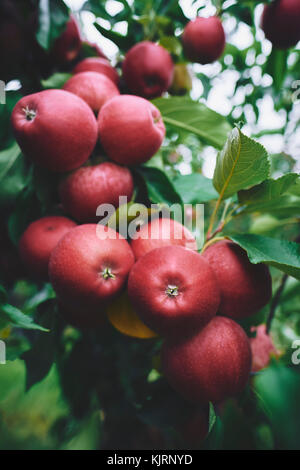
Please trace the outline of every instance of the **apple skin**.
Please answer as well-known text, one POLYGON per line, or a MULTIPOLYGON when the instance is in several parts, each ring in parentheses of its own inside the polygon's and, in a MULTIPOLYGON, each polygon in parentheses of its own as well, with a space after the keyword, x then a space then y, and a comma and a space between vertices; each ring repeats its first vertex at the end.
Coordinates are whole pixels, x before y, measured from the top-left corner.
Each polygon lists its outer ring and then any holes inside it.
POLYGON ((114 83, 105 75, 94 72, 83 72, 75 75, 66 82, 63 87, 64 90, 73 93, 83 99, 91 108, 96 113, 98 113, 103 105, 112 98, 120 94, 118 89, 114 83))
POLYGON ((296 45, 300 39, 300 2, 297 0, 279 0, 265 6, 263 12, 261 20, 261 27, 265 33, 265 37, 270 40, 274 47, 281 49, 287 49, 296 45))
POLYGON ((138 233, 140 238, 133 239, 131 242, 131 247, 137 260, 152 250, 163 246, 178 245, 193 250, 197 250, 197 244, 195 239, 191 232, 188 229, 178 222, 171 219, 162 218, 160 219, 155 219, 142 226, 138 233), (152 233, 153 238, 150 237, 152 233))
POLYGON ((179 393, 192 402, 204 404, 208 402, 219 403, 227 398, 235 396, 243 390, 247 383, 251 368, 251 350, 249 341, 243 329, 234 321, 225 317, 215 316, 204 328, 192 336, 181 339, 167 340, 164 344, 162 350, 162 367, 165 375, 171 386, 179 393))
POLYGON ((219 309, 219 314, 238 320, 249 316, 257 312, 262 308, 270 301, 272 293, 272 282, 268 267, 263 264, 253 264, 250 262, 246 252, 238 245, 229 240, 223 240, 212 245, 207 248, 202 255, 208 262, 215 272, 221 292, 221 301, 219 309))
POLYGON ((15 137, 23 153, 39 165, 54 172, 63 172, 72 170, 83 164, 90 156, 97 142, 97 121, 89 106, 80 98, 73 94, 63 90, 46 90, 21 98, 14 108, 11 119, 15 137), (32 111, 33 115, 26 113, 26 109, 32 111))
POLYGON ((19 252, 24 265, 30 274, 34 277, 44 280, 48 280, 48 266, 51 253, 61 238, 69 231, 76 226, 76 223, 66 217, 54 216, 50 216, 48 217, 44 217, 31 223, 24 232, 19 242, 19 252))
POLYGON ((250 342, 252 353, 252 372, 257 372, 267 367, 270 362, 271 356, 278 357, 279 353, 275 347, 272 339, 270 335, 266 333, 266 325, 262 324, 257 327, 253 327, 251 331, 256 331, 256 336, 250 338, 250 342))
POLYGON ((202 327, 213 318, 217 311, 220 299, 218 285, 213 272, 206 261, 197 253, 180 246, 165 246, 151 251, 138 260, 130 272, 128 283, 128 294, 136 311, 147 326, 156 332, 164 336, 173 336, 186 334, 198 327, 202 327), (167 293, 168 289, 172 292, 167 293))
POLYGON ((51 52, 53 57, 57 62, 61 63, 70 62, 74 60, 79 55, 82 45, 82 41, 80 32, 78 24, 76 20, 72 14, 67 24, 65 30, 56 40, 54 44, 51 52))
POLYGON ((81 310, 83 315, 87 312, 91 315, 103 311, 104 305, 119 294, 125 286, 129 272, 134 262, 134 256, 128 243, 120 234, 109 228, 99 224, 86 224, 75 227, 62 238, 51 254, 49 266, 49 276, 59 301, 71 311, 73 309, 77 312, 81 310))
POLYGON ((135 45, 127 52, 122 68, 124 79, 129 90, 134 94, 149 99, 156 97, 161 96, 163 92, 167 91, 172 82, 174 70, 174 65, 171 57, 167 50, 161 46, 149 41, 144 41, 135 45))
POLYGON ((203 18, 199 17, 189 22, 186 26, 183 33, 182 39, 185 56, 192 62, 197 62, 201 64, 207 64, 216 61, 222 54, 224 50, 226 41, 224 30, 222 23, 218 17, 213 16, 208 18, 203 18))
POLYGON ((135 165, 143 163, 147 161, 157 152, 161 145, 165 135, 165 127, 159 110, 151 103, 143 98, 130 95, 121 95, 112 99, 103 106, 98 117, 98 125, 100 142, 109 157, 116 162, 123 165, 135 165))
POLYGON ((117 71, 112 67, 107 59, 98 57, 91 57, 83 60, 79 62, 73 70, 73 74, 76 74, 84 72, 95 72, 100 73, 106 76, 118 87, 119 81, 119 77, 117 71))
POLYGON ((60 185, 59 191, 64 210, 77 220, 81 222, 93 222, 97 221, 96 210, 100 204, 111 204, 117 208, 119 207, 119 196, 127 196, 129 202, 132 198, 134 187, 133 179, 130 171, 126 168, 110 162, 105 162, 98 165, 83 167, 75 171, 65 178, 60 185))

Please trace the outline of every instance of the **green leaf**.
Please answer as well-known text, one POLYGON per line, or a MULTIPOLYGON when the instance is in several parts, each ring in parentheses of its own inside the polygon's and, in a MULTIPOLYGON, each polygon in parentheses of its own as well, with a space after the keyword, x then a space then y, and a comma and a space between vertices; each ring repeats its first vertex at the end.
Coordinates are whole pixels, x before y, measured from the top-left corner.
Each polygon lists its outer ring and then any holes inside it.
POLYGON ((24 305, 24 310, 27 311, 32 311, 34 310, 42 304, 47 301, 54 298, 56 296, 51 284, 47 283, 48 284, 45 284, 44 288, 28 299, 24 305))
MULTIPOLYGON (((248 212, 259 211, 272 212, 272 209, 278 210, 280 206, 281 202, 293 199, 291 198, 282 198, 282 196, 296 184, 297 180, 300 181, 300 176, 294 173, 289 173, 277 179, 269 179, 258 185, 253 187, 248 190, 239 191, 239 199, 240 203, 246 206, 244 210, 248 212)), ((300 205, 298 211, 300 214, 300 205)))
POLYGON ((17 197, 28 183, 28 172, 26 168, 24 156, 21 153, 20 149, 16 143, 14 142, 10 147, 0 152, 0 206, 6 206, 14 202, 17 197))
POLYGON ((210 401, 209 406, 209 428, 208 433, 210 433, 216 422, 217 417, 215 411, 213 404, 210 401))
POLYGON ((137 170, 143 177, 145 181, 148 192, 149 199, 154 203, 164 203, 170 205, 177 203, 182 204, 182 200, 168 177, 165 173, 158 169, 153 167, 142 167, 137 170))
POLYGON ((58 89, 62 88, 65 83, 72 77, 72 74, 68 73, 56 73, 44 80, 41 80, 41 83, 44 89, 58 89))
POLYGON ((29 224, 31 222, 41 216, 40 206, 35 195, 34 190, 31 186, 27 186, 22 192, 17 199, 16 204, 15 210, 10 214, 8 221, 8 230, 10 238, 15 245, 19 244, 18 243, 19 239, 29 224))
POLYGON ((230 197, 240 190, 248 188, 265 180, 269 175, 270 165, 267 153, 265 149, 262 145, 246 136, 236 127, 231 133, 222 151, 218 154, 216 166, 214 174, 213 182, 216 189, 223 198, 230 197))
POLYGON ((273 86, 276 92, 279 92, 283 84, 286 75, 287 67, 288 51, 279 49, 273 48, 265 67, 264 68, 264 73, 270 74, 273 79, 273 86))
POLYGON ((0 306, 0 318, 3 317, 13 325, 20 328, 32 330, 38 330, 48 332, 49 330, 35 323, 32 318, 28 315, 24 315, 19 309, 9 304, 5 304, 0 306))
MULTIPOLYGON (((293 450, 300 449, 299 434, 300 436, 300 411, 299 406, 300 384, 300 376, 297 370, 290 369, 274 362, 271 366, 256 376, 254 380, 254 385, 261 409, 265 412, 276 436, 277 449, 293 450)), ((291 349, 291 355, 295 350, 291 349)))
POLYGON ((54 361, 56 341, 55 330, 56 316, 53 311, 54 307, 53 302, 49 302, 43 309, 44 311, 38 315, 39 323, 51 333, 45 335, 40 332, 36 333, 32 348, 24 353, 22 357, 25 361, 26 365, 26 390, 28 390, 31 386, 40 381, 47 375, 54 361))
POLYGON ((42 47, 47 50, 50 50, 54 43, 57 38, 64 32, 67 23, 69 19, 69 10, 63 0, 39 0, 39 26, 36 35, 37 40, 42 47))
POLYGON ((28 183, 30 175, 26 166, 24 157, 15 141, 10 147, 0 152, 0 206, 7 206, 14 202, 20 193, 21 193, 28 183))
POLYGON ((231 127, 226 118, 205 106, 203 103, 195 102, 186 97, 174 97, 170 98, 159 98, 152 100, 153 104, 158 107, 166 124, 176 129, 176 128, 189 133, 193 133, 205 144, 221 149, 224 144, 231 129, 231 127))
POLYGON ((117 32, 112 30, 112 29, 108 30, 100 25, 99 23, 95 22, 94 25, 99 32, 106 38, 110 40, 117 45, 120 49, 124 50, 128 50, 134 43, 134 38, 129 35, 124 36, 117 32))
POLYGON ((229 237, 247 251, 250 261, 255 264, 260 263, 265 263, 276 268, 293 277, 300 280, 300 244, 298 243, 252 234, 234 234, 229 237))
POLYGON ((207 178, 199 173, 194 173, 189 175, 178 175, 173 179, 173 183, 176 190, 185 204, 194 204, 207 202, 214 199, 218 199, 218 194, 214 188, 211 179, 207 178))

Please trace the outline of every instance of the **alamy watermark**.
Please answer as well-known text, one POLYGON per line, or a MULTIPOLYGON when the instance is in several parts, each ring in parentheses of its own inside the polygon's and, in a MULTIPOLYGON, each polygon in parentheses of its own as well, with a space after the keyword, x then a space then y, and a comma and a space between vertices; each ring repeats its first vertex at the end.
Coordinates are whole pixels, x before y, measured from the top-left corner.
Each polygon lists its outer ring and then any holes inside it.
POLYGON ((2 80, 0 80, 0 104, 1 104, 5 105, 6 103, 6 85, 4 81, 2 80))
POLYGON ((0 365, 6 364, 6 345, 4 341, 2 340, 0 340, 0 365))
POLYGON ((293 341, 292 345, 292 349, 295 349, 291 357, 291 362, 295 365, 299 365, 300 363, 300 339, 298 340, 293 341))
POLYGON ((145 205, 137 203, 128 204, 127 196, 119 196, 119 208, 125 207, 126 211, 123 215, 119 209, 119 216, 115 217, 116 211, 115 205, 109 204, 103 204, 99 205, 96 212, 96 216, 101 218, 97 226, 97 235, 99 239, 108 238, 117 238, 119 233, 125 238, 136 239, 140 238, 145 239, 180 239, 185 238, 187 248, 189 243, 194 244, 194 241, 187 239, 186 234, 182 225, 195 235, 199 244, 202 245, 204 241, 204 204, 198 204, 194 205, 190 204, 175 204, 171 205, 151 204, 150 208, 145 205), (159 226, 150 223, 160 218, 164 218, 164 227, 161 231, 159 226), (115 231, 109 232, 103 232, 102 226, 107 225, 115 231), (141 227, 150 221, 149 229, 140 231, 141 227), (172 224, 171 219, 173 219, 181 225, 176 225, 172 224))

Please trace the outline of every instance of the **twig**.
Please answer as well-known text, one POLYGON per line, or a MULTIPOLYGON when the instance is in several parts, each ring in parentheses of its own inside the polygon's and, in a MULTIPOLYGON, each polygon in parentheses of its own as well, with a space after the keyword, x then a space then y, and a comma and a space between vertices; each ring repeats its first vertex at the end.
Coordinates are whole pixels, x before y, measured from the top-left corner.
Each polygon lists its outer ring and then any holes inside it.
POLYGON ((268 334, 270 330, 272 321, 273 321, 275 314, 281 295, 283 291, 288 278, 288 274, 284 274, 281 280, 281 282, 275 294, 271 303, 270 311, 267 319, 266 326, 266 333, 268 334))

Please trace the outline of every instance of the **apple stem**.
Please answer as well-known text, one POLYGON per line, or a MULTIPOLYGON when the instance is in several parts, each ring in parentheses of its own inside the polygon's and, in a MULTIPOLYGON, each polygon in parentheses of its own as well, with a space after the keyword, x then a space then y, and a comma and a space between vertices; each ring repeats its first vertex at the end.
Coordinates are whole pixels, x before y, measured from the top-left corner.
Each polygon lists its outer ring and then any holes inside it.
POLYGON ((25 107, 27 108, 23 108, 23 110, 25 114, 26 120, 29 121, 33 121, 36 116, 36 111, 31 109, 30 110, 28 106, 25 107))
POLYGON ((177 286, 169 285, 168 286, 166 290, 166 294, 170 297, 175 297, 179 294, 178 289, 178 287, 177 286))
POLYGON ((111 279, 115 279, 115 275, 112 273, 110 268, 106 267, 101 274, 105 281, 106 280, 111 279))

